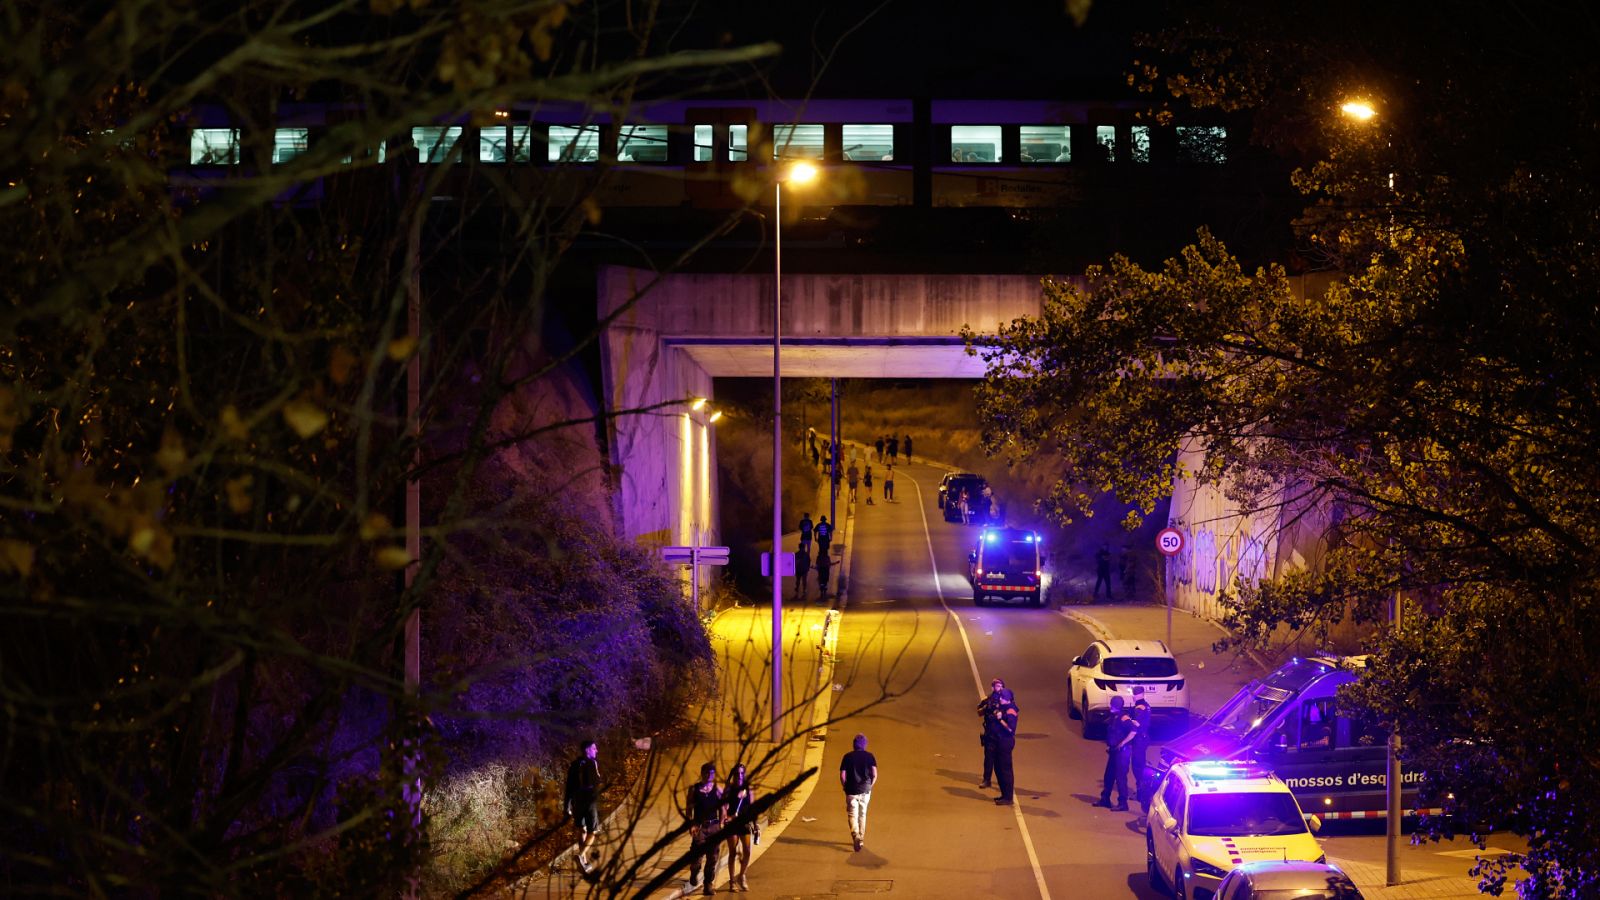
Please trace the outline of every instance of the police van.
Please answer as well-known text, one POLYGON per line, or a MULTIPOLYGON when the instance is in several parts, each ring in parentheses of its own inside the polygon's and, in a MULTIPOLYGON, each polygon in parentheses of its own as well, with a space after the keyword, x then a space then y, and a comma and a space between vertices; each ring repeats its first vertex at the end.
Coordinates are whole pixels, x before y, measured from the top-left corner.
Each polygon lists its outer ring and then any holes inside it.
POLYGON ((992 600, 1006 602, 1019 601, 1026 605, 1043 606, 1043 597, 1039 534, 1018 528, 987 527, 980 534, 975 547, 968 555, 968 577, 973 586, 974 603, 981 606, 992 600))
MULTIPOLYGON (((1387 811, 1387 733, 1337 707, 1337 688, 1356 681, 1359 675, 1333 658, 1296 658, 1262 679, 1247 684, 1206 721, 1161 748, 1161 768, 1186 760, 1226 760, 1256 762, 1269 768, 1288 785, 1305 811, 1325 819, 1385 818, 1387 811)), ((1402 807, 1406 815, 1439 814, 1441 809, 1416 809, 1421 772, 1403 771, 1402 807)), ((1358 666, 1360 659, 1345 661, 1358 666)))

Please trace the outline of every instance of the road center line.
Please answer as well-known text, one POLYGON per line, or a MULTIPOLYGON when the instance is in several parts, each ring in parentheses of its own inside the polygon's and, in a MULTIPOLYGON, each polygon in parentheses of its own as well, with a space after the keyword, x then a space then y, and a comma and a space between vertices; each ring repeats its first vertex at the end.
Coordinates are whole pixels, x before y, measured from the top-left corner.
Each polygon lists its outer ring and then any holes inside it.
MULTIPOLYGON (((940 604, 955 623, 967 657, 977 696, 981 700, 985 695, 983 691, 983 681, 978 671, 968 635, 960 616, 947 604, 942 589, 937 558, 932 543, 925 506, 919 482, 907 473, 901 473, 903 477, 911 482, 918 496, 917 503, 924 530, 925 542, 928 550, 935 588, 940 604)), ((1052 900, 1019 801, 1011 806, 1042 900, 1052 900)))

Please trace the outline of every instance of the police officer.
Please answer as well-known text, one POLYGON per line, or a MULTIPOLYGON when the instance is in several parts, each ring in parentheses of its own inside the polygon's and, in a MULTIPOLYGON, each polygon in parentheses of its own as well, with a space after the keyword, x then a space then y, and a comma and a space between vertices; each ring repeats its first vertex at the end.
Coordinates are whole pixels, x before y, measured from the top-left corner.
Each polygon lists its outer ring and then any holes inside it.
POLYGON ((993 772, 1001 795, 994 801, 997 805, 1009 805, 1013 803, 1014 776, 1012 763, 1018 719, 1018 711, 1011 691, 1001 687, 996 693, 996 705, 986 722, 989 749, 993 757, 993 772))
POLYGON ((1110 700, 1110 717, 1106 725, 1107 758, 1101 796, 1093 805, 1121 812, 1128 811, 1127 798, 1127 776, 1131 751, 1130 746, 1138 727, 1137 722, 1128 714, 1124 698, 1117 694, 1110 700), (1117 804, 1113 806, 1110 799, 1114 787, 1117 795, 1117 804))
POLYGON ((980 743, 983 749, 983 775, 979 788, 990 788, 992 784, 992 777, 994 762, 994 754, 991 746, 988 722, 993 716, 993 711, 1001 706, 997 694, 1006 688, 1002 679, 997 677, 991 683, 991 693, 977 705, 977 714, 980 719, 980 743))
POLYGON ((1132 715, 1136 728, 1130 747, 1130 766, 1134 779, 1136 795, 1143 809, 1147 812, 1154 786, 1147 764, 1146 757, 1150 742, 1151 708, 1149 703, 1143 695, 1143 688, 1136 685, 1132 715))

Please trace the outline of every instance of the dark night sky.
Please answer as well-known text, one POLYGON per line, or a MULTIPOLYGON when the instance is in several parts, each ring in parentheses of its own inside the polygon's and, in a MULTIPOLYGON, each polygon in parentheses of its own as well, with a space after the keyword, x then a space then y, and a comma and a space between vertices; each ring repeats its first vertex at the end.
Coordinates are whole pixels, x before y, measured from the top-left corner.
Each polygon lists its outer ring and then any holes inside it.
MULTIPOLYGON (((1135 27, 1151 25, 1159 4, 1151 0, 1096 0, 1082 29, 1067 16, 1064 0, 978 0, 960 4, 945 0, 887 0, 881 3, 810 0, 770 5, 748 0, 703 0, 680 8, 694 19, 674 46, 750 43, 775 39, 785 46, 783 58, 765 68, 777 94, 788 97, 802 95, 819 70, 823 70, 814 97, 898 97, 1038 99, 1111 99, 1129 94, 1124 78, 1132 52, 1129 37, 1135 27), (824 71, 822 61, 834 46, 838 49, 824 71)), ((753 79, 740 90, 764 97, 764 86, 753 79)))

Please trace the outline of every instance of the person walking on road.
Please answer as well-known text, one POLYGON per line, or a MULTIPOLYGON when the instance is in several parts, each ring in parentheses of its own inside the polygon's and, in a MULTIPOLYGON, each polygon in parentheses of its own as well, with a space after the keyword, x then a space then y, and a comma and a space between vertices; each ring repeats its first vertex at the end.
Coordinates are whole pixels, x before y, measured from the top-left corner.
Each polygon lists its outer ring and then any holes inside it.
POLYGON ((691 890, 703 883, 703 892, 707 897, 714 894, 713 886, 719 861, 719 844, 711 838, 723 825, 724 806, 723 793, 717 786, 715 763, 707 762, 701 767, 701 781, 689 789, 686 811, 691 831, 691 860, 689 886, 691 890))
POLYGON ((855 502, 857 498, 857 490, 860 477, 860 471, 853 459, 849 466, 846 474, 846 478, 848 486, 848 496, 849 502, 855 502))
POLYGON ((866 830, 867 814, 872 790, 878 777, 878 766, 875 757, 866 749, 868 741, 865 735, 857 733, 852 740, 853 749, 842 757, 840 768, 840 780, 845 794, 847 819, 855 852, 863 849, 866 830))
POLYGON ((726 807, 726 818, 730 825, 728 839, 730 890, 749 891, 747 876, 752 850, 753 837, 758 833, 756 822, 749 818, 749 811, 754 803, 754 797, 748 781, 745 764, 739 763, 734 765, 723 791, 723 796, 726 807), (745 817, 748 821, 741 821, 741 817, 745 817))
POLYGON ((1148 813, 1148 806, 1153 793, 1154 783, 1147 765, 1147 753, 1150 741, 1151 709, 1149 702, 1142 696, 1145 690, 1140 686, 1135 686, 1134 691, 1136 698, 1133 704, 1132 717, 1136 726, 1133 738, 1130 744, 1130 767, 1134 781, 1135 793, 1144 811, 1148 813))
POLYGON ((583 743, 580 755, 570 763, 566 779, 564 805, 565 813, 571 817, 580 830, 581 836, 577 851, 578 864, 584 875, 591 875, 593 868, 587 853, 599 829, 598 802, 600 791, 600 780, 597 761, 598 748, 596 741, 588 740, 583 743))
POLYGON ((866 505, 874 505, 873 492, 873 477, 871 464, 866 464, 863 479, 863 484, 867 496, 866 505))
POLYGON ((996 694, 996 705, 986 723, 993 760, 994 775, 1001 795, 995 801, 996 805, 1012 805, 1014 801, 1014 786, 1013 755, 1019 714, 1012 692, 1002 687, 996 694))
POLYGON ((881 463, 883 459, 885 444, 884 437, 880 435, 875 441, 874 446, 877 461, 881 463))
POLYGON ((887 503, 894 500, 894 468, 893 464, 887 464, 884 479, 884 497, 887 503))
POLYGON ((1091 599, 1098 599, 1101 585, 1104 584, 1108 601, 1114 601, 1111 577, 1111 555, 1108 547, 1103 543, 1095 554, 1096 570, 1096 581, 1091 599))
POLYGON ((890 435, 886 444, 886 449, 891 462, 898 463, 898 451, 899 441, 897 437, 890 435))
POLYGON ((795 579, 796 597, 803 601, 807 596, 809 574, 811 567, 810 543, 806 541, 795 553, 795 579))
POLYGON ((820 517, 813 530, 813 536, 818 549, 819 561, 821 556, 827 554, 830 546, 833 534, 833 526, 825 515, 820 517))
POLYGON ((1117 694, 1110 699, 1110 717, 1106 725, 1107 758, 1101 796, 1093 805, 1119 812, 1127 812, 1127 774, 1131 751, 1130 746, 1138 726, 1127 711, 1124 698, 1117 694), (1118 802, 1113 806, 1110 799, 1114 787, 1118 802))
POLYGON ((908 434, 903 438, 903 446, 905 461, 908 465, 912 462, 913 446, 912 437, 908 434))
POLYGON ((798 525, 799 537, 799 548, 809 553, 810 547, 813 537, 813 524, 808 512, 803 513, 798 525))
POLYGON ((816 561, 816 567, 819 586, 819 599, 826 599, 828 595, 828 586, 832 565, 830 553, 824 545, 820 545, 816 561))

